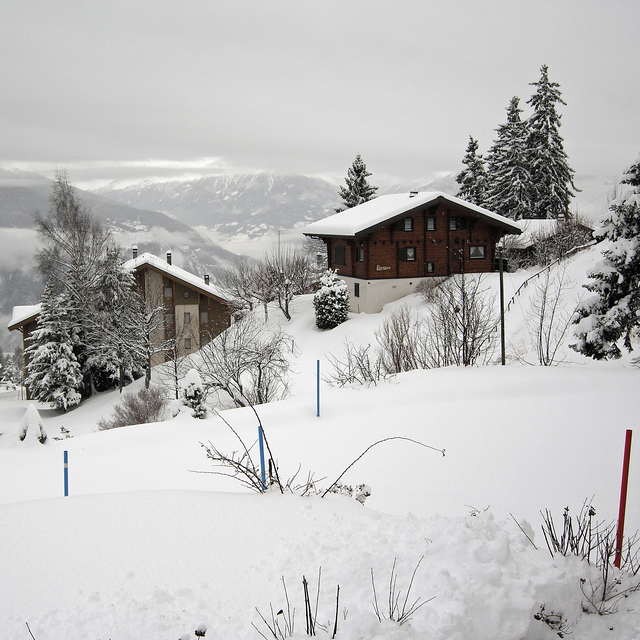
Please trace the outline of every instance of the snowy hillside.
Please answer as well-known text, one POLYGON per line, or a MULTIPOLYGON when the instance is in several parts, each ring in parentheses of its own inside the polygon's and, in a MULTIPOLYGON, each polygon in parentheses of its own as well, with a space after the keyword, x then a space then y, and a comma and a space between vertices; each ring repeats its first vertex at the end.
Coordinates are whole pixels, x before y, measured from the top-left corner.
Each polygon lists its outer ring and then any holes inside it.
MULTIPOLYGON (((302 575, 308 579, 314 611, 319 570, 322 574, 318 607, 318 637, 332 638, 339 584, 337 640, 473 639, 538 640, 556 638, 559 631, 587 640, 640 638, 640 591, 619 602, 615 616, 588 614, 580 581, 597 585, 598 571, 573 557, 550 556, 540 528, 540 510, 550 509, 559 526, 565 505, 576 515, 585 499, 592 500, 599 521, 616 518, 625 430, 633 428, 640 408, 637 386, 639 372, 627 358, 613 363, 592 363, 563 347, 556 367, 527 366, 534 357, 526 322, 535 293, 535 278, 514 301, 506 317, 510 360, 507 365, 407 372, 370 388, 335 388, 321 382, 320 418, 316 416, 316 361, 320 359, 323 376, 329 375, 328 354, 340 355, 345 338, 359 344, 374 343, 376 327, 403 303, 423 314, 425 304, 415 295, 387 306, 380 315, 355 315, 332 331, 316 330, 309 296, 298 300, 290 323, 270 313, 296 341, 291 398, 257 408, 282 477, 306 481, 310 472, 325 488, 374 441, 399 435, 446 451, 446 455, 398 439, 375 446, 342 479, 348 484, 370 484, 373 493, 364 506, 347 496, 254 495, 229 478, 199 472, 214 471, 199 443, 210 441, 229 454, 239 443, 219 416, 196 421, 187 410, 162 423, 97 432, 96 423, 119 399, 117 392, 102 394, 65 415, 39 407, 48 443, 16 439, 27 402, 0 398, 0 564, 3 580, 0 614, 1 637, 11 640, 29 638, 26 622, 36 640, 82 639, 193 638, 199 625, 207 625, 206 638, 273 638, 256 609, 271 623, 271 609, 282 628, 288 611, 283 582, 295 617, 294 638, 306 638, 302 575), (404 626, 388 620, 389 580, 395 560, 401 607, 418 563, 407 606, 425 603, 404 626), (62 497, 64 450, 69 451, 69 498, 62 497), (375 615, 372 570, 381 620, 375 615)), ((567 274, 573 282, 564 303, 569 310, 580 295, 587 269, 600 256, 598 247, 570 259, 567 274)), ((629 534, 640 527, 640 472, 632 456, 627 524, 629 534)), ((251 410, 233 409, 223 415, 245 441, 253 444, 258 426, 251 410)), ((507 300, 533 272, 506 275, 507 300)), ((485 282, 496 292, 499 278, 492 273, 485 282)))

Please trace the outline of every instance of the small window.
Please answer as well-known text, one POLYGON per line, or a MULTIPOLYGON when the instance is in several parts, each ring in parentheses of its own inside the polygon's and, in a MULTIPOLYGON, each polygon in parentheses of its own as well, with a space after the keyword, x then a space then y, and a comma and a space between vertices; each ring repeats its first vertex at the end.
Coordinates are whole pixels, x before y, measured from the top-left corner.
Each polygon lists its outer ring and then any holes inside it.
POLYGON ((360 283, 354 283, 354 297, 360 297, 360 283))
POLYGON ((169 285, 164 287, 164 297, 169 298, 171 298, 173 294, 172 287, 169 285))
POLYGON ((200 312, 200 323, 203 324, 207 324, 209 320, 209 314, 207 310, 200 312))
POLYGON ((403 247, 398 249, 398 257, 400 261, 416 261, 416 247, 403 247))
POLYGON ((364 262, 364 247, 357 247, 356 250, 356 261, 359 262, 364 262))
POLYGON ((486 257, 486 246, 470 246, 470 252, 469 257, 472 259, 482 259, 486 257))
POLYGON ((449 220, 449 227, 450 231, 461 230, 466 229, 466 217, 460 217, 452 216, 449 220))
POLYGON ((334 250, 334 264, 341 265, 346 265, 345 256, 345 245, 335 245, 334 250))
POLYGON ((185 350, 190 350, 191 348, 191 338, 185 338, 184 344, 185 350))
POLYGON ((402 230, 410 232, 413 231, 413 219, 414 218, 410 217, 409 218, 405 218, 402 222, 402 230))
POLYGON ((426 272, 429 273, 434 273, 435 269, 435 263, 433 262, 427 262, 426 265, 426 272))
POLYGON ((428 217, 426 220, 426 230, 429 231, 435 231, 435 217, 428 217))

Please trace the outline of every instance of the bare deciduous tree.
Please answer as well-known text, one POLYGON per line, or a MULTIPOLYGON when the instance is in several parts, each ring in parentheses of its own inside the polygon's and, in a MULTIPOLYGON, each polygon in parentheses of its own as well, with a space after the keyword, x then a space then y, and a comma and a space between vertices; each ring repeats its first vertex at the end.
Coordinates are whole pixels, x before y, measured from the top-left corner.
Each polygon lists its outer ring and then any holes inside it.
POLYGON ((488 361, 494 352, 496 340, 498 318, 495 308, 495 296, 488 296, 486 289, 482 288, 483 279, 481 275, 463 275, 450 278, 439 287, 436 300, 432 312, 426 319, 425 332, 426 343, 425 352, 428 368, 455 365, 469 366, 488 361))
POLYGON ((531 314, 527 320, 527 324, 539 363, 544 366, 552 366, 557 360, 558 352, 566 337, 572 321, 573 313, 566 313, 565 296, 567 289, 574 287, 574 283, 568 278, 565 265, 559 264, 552 274, 550 268, 541 274, 531 301, 531 314))
POLYGON ((287 375, 290 365, 285 353, 294 349, 293 339, 279 330, 268 330, 251 314, 241 319, 202 347, 199 353, 202 363, 199 369, 206 392, 218 390, 225 392, 237 406, 257 405, 281 399, 288 395, 288 380, 287 375))

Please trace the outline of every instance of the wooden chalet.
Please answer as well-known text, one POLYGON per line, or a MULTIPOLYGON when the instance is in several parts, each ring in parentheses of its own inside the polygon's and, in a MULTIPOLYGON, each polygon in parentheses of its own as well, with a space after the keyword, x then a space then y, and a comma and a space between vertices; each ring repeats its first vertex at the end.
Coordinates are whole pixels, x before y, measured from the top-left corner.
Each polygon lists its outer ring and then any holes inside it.
POLYGON ((302 230, 305 235, 322 239, 327 246, 328 268, 336 269, 349 286, 352 312, 380 312, 385 304, 414 292, 417 284, 424 278, 448 276, 454 274, 492 272, 495 268, 496 244, 505 234, 521 234, 520 226, 513 221, 488 210, 440 192, 413 192, 381 196, 370 201, 313 223, 302 230))
MULTIPOLYGON (((184 356, 196 351, 204 344, 230 326, 231 322, 231 311, 227 302, 217 288, 209 282, 209 276, 200 277, 172 264, 171 252, 167 252, 166 261, 148 252, 138 256, 134 247, 133 258, 125 263, 125 267, 133 271, 138 289, 142 294, 148 307, 164 307, 162 324, 157 329, 156 343, 161 344, 171 337, 176 338, 176 346, 184 356)), ((14 307, 12 317, 7 329, 21 331, 23 339, 23 348, 27 348, 30 335, 36 328, 41 306, 39 305, 14 307)), ((161 352, 151 362, 152 367, 166 360, 161 352)))

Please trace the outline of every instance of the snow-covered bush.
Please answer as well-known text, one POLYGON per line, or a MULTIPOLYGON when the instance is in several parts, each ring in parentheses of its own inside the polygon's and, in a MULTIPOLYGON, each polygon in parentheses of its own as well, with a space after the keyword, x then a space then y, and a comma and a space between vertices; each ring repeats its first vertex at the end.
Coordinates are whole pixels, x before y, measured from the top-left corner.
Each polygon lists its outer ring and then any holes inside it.
POLYGON ((204 400, 203 384, 200 375, 196 369, 192 368, 188 372, 182 382, 182 398, 185 405, 192 409, 192 416, 195 418, 204 419, 207 415, 207 409, 204 400))
POLYGON ((47 437, 39 412, 34 404, 30 404, 27 408, 21 422, 18 436, 20 441, 34 441, 36 440, 42 444, 46 443, 47 437))
POLYGON ((143 387, 137 393, 125 392, 121 402, 115 406, 111 417, 107 419, 103 418, 99 419, 98 424, 99 429, 104 430, 131 425, 142 424, 161 421, 164 419, 167 400, 164 390, 161 386, 152 385, 147 389, 143 387))
POLYGON ((330 269, 325 272, 320 281, 320 288, 314 295, 313 302, 315 310, 316 320, 316 325, 321 329, 331 329, 346 321, 348 317, 349 307, 349 297, 347 284, 337 276, 337 272, 330 269))

